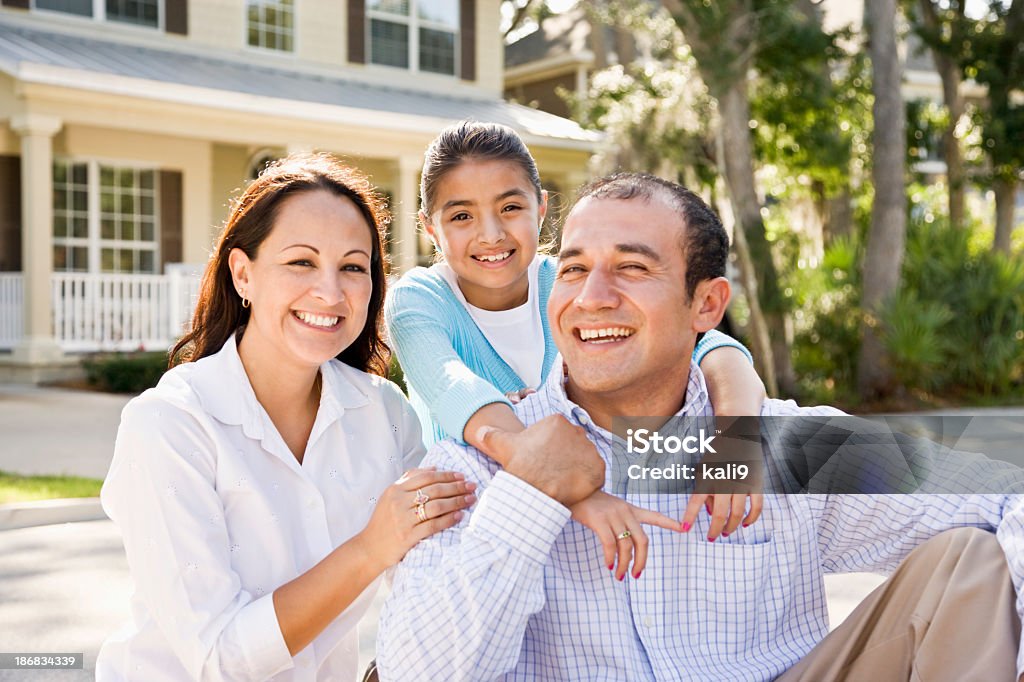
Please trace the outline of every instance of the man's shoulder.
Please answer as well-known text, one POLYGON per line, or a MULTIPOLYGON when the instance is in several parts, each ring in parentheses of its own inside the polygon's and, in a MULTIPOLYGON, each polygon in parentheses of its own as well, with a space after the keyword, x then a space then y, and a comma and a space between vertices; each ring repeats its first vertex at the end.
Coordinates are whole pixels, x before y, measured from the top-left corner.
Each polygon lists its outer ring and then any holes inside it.
POLYGON ((500 469, 500 465, 473 446, 461 443, 452 438, 446 438, 433 444, 419 466, 423 467, 434 467, 440 471, 454 471, 464 474, 467 481, 476 483, 481 487, 486 486, 500 469))

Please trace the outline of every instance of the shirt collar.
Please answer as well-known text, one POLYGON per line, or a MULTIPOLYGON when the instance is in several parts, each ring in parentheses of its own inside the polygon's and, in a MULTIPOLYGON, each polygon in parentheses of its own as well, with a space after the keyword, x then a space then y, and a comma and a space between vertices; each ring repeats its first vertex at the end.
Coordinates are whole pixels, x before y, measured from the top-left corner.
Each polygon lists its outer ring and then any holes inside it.
MULTIPOLYGON (((227 425, 241 426, 248 437, 263 440, 266 430, 265 411, 257 399, 238 353, 236 335, 232 334, 217 353, 196 362, 206 366, 193 374, 192 385, 204 410, 219 421, 227 425)), ((323 379, 319 414, 331 421, 341 416, 345 409, 357 408, 370 403, 369 398, 345 376, 345 371, 340 362, 329 361, 320 366, 323 379)))
MULTIPOLYGON (((556 412, 563 415, 572 423, 587 427, 593 424, 589 414, 581 407, 568 398, 565 388, 567 376, 564 362, 560 353, 556 358, 544 386, 544 391, 548 394, 550 402, 556 412)), ((674 416, 698 416, 710 413, 710 403, 706 383, 702 372, 696 362, 691 360, 686 395, 683 406, 674 416)))

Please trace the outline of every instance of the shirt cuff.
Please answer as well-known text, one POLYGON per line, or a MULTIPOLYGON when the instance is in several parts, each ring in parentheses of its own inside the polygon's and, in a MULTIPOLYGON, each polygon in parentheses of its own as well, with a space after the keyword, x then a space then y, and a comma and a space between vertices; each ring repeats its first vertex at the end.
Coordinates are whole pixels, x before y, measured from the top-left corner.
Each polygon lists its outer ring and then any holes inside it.
POLYGON ((483 493, 476 509, 470 517, 469 528, 485 537, 506 545, 540 563, 546 562, 554 542, 570 518, 571 513, 569 509, 521 479, 504 471, 499 471, 483 493))
POLYGON ((244 606, 236 616, 238 642, 253 679, 267 679, 294 666, 294 662, 285 642, 276 613, 272 592, 244 606))

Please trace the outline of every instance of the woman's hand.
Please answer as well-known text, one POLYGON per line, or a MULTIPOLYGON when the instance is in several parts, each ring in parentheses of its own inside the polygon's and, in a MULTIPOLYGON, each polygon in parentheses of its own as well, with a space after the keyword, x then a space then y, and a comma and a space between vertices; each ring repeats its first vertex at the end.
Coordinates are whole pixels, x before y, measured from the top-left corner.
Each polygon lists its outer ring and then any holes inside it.
POLYGON ((433 469, 414 469, 407 472, 395 483, 388 487, 380 497, 368 524, 360 534, 360 540, 377 563, 381 572, 398 563, 413 546, 427 537, 455 525, 462 517, 462 511, 476 502, 475 483, 465 481, 461 473, 437 471, 433 469))
POLYGON ((749 526, 759 518, 763 507, 763 494, 718 494, 692 493, 684 513, 682 527, 684 532, 688 532, 693 525, 702 505, 706 508, 711 520, 707 539, 712 542, 720 536, 727 537, 739 527, 742 521, 743 528, 749 526), (746 510, 747 497, 750 497, 750 510, 746 510))
POLYGON ((680 523, 660 513, 634 506, 619 498, 601 491, 597 492, 570 507, 573 519, 588 527, 596 533, 604 551, 605 565, 611 570, 615 570, 615 576, 620 581, 624 578, 632 555, 632 576, 638 579, 646 564, 648 548, 648 538, 640 524, 654 525, 673 531, 681 531, 680 523), (626 537, 620 537, 627 531, 626 537))

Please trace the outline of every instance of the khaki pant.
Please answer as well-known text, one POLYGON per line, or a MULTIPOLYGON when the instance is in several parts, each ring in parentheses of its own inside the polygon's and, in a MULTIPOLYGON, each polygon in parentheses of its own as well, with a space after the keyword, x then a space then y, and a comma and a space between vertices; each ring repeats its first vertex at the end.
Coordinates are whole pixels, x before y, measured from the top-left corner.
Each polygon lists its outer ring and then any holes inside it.
POLYGON ((817 645, 805 658, 779 678, 780 682, 820 682, 846 680, 853 682, 886 682, 893 680, 932 682, 1016 681, 1016 656, 1020 641, 1020 626, 1015 607, 1016 597, 1003 552, 994 535, 978 529, 962 528, 943 533, 919 546, 906 558, 891 577, 868 596, 841 625, 817 645))

